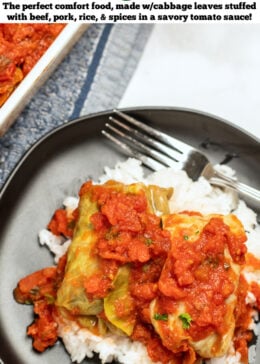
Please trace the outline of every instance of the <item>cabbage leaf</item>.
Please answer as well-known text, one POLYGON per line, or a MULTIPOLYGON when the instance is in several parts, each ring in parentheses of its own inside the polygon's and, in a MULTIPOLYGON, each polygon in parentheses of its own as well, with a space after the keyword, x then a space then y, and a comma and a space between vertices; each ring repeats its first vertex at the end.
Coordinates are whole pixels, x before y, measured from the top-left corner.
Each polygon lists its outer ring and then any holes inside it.
POLYGON ((88 277, 89 277, 97 271, 99 264, 99 258, 91 253, 91 251, 96 242, 97 238, 90 221, 90 217, 96 212, 98 211, 97 203, 91 200, 90 192, 89 192, 81 196, 79 206, 79 218, 75 230, 72 242, 69 248, 68 253, 65 275, 62 283, 57 293, 56 305, 69 311, 71 314, 80 316, 85 315, 96 315, 103 310, 103 303, 101 299, 88 300, 85 290, 84 284, 88 277))
POLYGON ((107 318, 114 326, 122 331, 129 336, 131 335, 135 324, 135 318, 133 310, 133 300, 130 294, 129 290, 129 286, 130 266, 126 265, 120 268, 113 282, 114 288, 104 299, 104 310, 107 318))

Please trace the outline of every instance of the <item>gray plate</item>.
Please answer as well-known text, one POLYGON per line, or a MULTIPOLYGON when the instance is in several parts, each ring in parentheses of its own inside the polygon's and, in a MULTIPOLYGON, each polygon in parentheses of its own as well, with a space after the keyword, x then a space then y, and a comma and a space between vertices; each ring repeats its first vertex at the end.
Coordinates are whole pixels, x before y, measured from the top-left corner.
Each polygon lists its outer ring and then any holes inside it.
MULTIPOLYGON (((76 194, 81 184, 87 179, 96 178, 103 173, 103 167, 107 165, 112 167, 117 161, 125 159, 123 155, 112 147, 110 143, 103 138, 100 132, 108 118, 109 112, 81 118, 68 123, 52 132, 35 144, 20 162, 4 186, 0 194, 0 344, 0 358, 6 364, 45 364, 70 363, 70 360, 61 343, 42 354, 38 354, 32 350, 31 339, 26 336, 26 326, 31 323, 33 316, 31 307, 20 305, 15 302, 12 295, 12 291, 20 278, 36 270, 52 264, 53 260, 47 249, 38 245, 37 240, 37 232, 46 225, 54 210, 61 205, 63 198, 69 195, 76 194)), ((214 163, 225 162, 235 169, 240 180, 260 189, 260 148, 259 141, 237 129, 233 126, 217 118, 189 110, 167 108, 162 109, 154 108, 152 109, 127 109, 131 114, 175 136, 180 138, 205 152, 214 163)), ((84 360, 85 363, 99 363, 98 359, 84 360)))

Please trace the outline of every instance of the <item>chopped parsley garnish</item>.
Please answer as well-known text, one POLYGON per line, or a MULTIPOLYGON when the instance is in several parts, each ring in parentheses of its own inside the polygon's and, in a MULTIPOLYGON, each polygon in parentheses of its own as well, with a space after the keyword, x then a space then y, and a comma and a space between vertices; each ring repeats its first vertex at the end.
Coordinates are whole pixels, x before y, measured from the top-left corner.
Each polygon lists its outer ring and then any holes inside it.
POLYGON ((148 264, 144 264, 142 267, 142 271, 146 273, 147 272, 149 271, 150 267, 150 265, 148 264))
POLYGON ((190 327, 191 322, 192 320, 191 316, 187 313, 182 313, 184 314, 181 314, 178 316, 179 318, 182 322, 182 327, 185 329, 189 329, 190 327))
POLYGON ((168 319, 168 314, 163 314, 155 313, 154 315, 154 319, 156 320, 167 321, 168 319))
POLYGON ((32 288, 29 292, 31 295, 37 295, 39 292, 39 288, 40 287, 36 286, 32 288))
POLYGON ((188 240, 189 238, 189 236, 188 235, 184 235, 183 238, 184 240, 188 240))
POLYGON ((148 239, 145 239, 145 244, 148 246, 150 246, 153 242, 154 241, 150 238, 146 238, 148 239))
POLYGON ((55 300, 55 298, 51 295, 47 293, 46 292, 45 297, 46 299, 48 304, 54 304, 55 300))
POLYGON ((88 223, 87 228, 90 230, 94 230, 94 225, 92 223, 88 223))
POLYGON ((105 239, 107 240, 111 240, 115 239, 118 235, 118 233, 116 232, 108 231, 105 235, 105 239))

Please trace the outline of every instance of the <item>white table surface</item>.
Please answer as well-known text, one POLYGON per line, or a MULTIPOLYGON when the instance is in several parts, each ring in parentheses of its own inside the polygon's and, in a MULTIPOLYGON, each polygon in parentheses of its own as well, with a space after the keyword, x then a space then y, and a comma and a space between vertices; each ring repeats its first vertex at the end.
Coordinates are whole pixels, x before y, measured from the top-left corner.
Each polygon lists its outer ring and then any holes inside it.
POLYGON ((252 24, 248 25, 242 24, 188 24, 160 25, 155 25, 138 66, 120 103, 119 107, 152 106, 161 106, 182 107, 200 110, 221 117, 252 134, 260 139, 260 24, 252 24))

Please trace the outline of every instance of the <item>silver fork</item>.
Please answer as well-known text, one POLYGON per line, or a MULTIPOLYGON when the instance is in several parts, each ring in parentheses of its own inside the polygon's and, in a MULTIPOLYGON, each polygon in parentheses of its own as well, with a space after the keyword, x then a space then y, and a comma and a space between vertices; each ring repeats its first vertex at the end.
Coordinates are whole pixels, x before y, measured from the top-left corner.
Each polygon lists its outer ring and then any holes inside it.
POLYGON ((115 109, 114 112, 119 118, 112 116, 109 117, 110 123, 106 123, 106 130, 102 130, 102 134, 124 150, 128 155, 140 160, 146 166, 155 171, 162 169, 164 167, 171 167, 177 170, 184 169, 192 180, 196 180, 201 176, 207 179, 211 184, 223 187, 228 187, 239 192, 242 197, 246 198, 249 203, 258 209, 260 208, 260 191, 243 183, 240 182, 235 178, 228 176, 217 170, 203 153, 189 145, 163 132, 153 128, 134 118, 125 113, 115 109))

